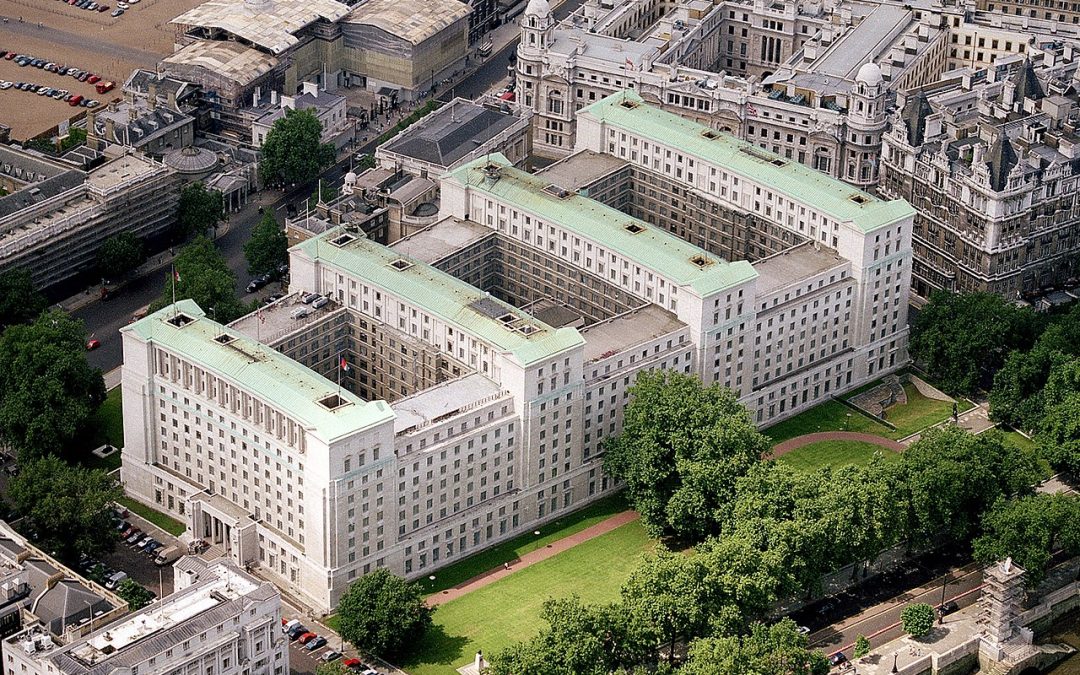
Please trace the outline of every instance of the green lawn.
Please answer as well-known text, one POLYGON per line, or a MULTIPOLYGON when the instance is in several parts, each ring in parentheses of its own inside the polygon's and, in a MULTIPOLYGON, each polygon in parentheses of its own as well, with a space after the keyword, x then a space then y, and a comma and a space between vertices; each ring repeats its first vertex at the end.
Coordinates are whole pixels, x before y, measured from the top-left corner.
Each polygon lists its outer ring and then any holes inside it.
POLYGON ((894 461, 899 458, 900 454, 869 443, 854 441, 825 441, 804 446, 782 456, 777 461, 785 463, 800 471, 814 471, 825 466, 837 467, 849 464, 862 465, 868 464, 875 453, 880 451, 886 461, 894 461))
POLYGON ((107 397, 95 414, 94 427, 94 437, 85 452, 85 458, 81 463, 87 466, 111 471, 121 467, 121 455, 118 451, 105 458, 100 458, 94 455, 90 451, 105 444, 111 445, 117 448, 123 448, 123 427, 121 389, 117 387, 108 392, 107 397))
POLYGON ((811 433, 827 431, 845 431, 869 433, 881 436, 889 437, 893 430, 837 401, 830 400, 809 410, 763 430, 763 433, 777 443, 796 437, 811 433))
POLYGON ((542 534, 538 537, 530 532, 464 559, 454 564, 436 571, 434 583, 425 577, 418 581, 427 595, 450 588, 532 551, 585 529, 630 508, 625 499, 620 493, 602 499, 579 510, 537 528, 542 534))
POLYGON ((169 533, 175 536, 179 536, 184 532, 185 528, 184 524, 139 502, 126 497, 121 497, 119 502, 126 507, 132 512, 140 516, 169 533))
POLYGON ((953 404, 947 401, 940 401, 928 398, 919 393, 913 384, 905 382, 904 387, 908 400, 906 404, 892 406, 886 410, 885 418, 898 429, 893 433, 895 438, 903 438, 950 418, 952 414, 953 404))
POLYGON ((520 570, 503 579, 438 607, 434 615, 434 626, 420 643, 414 658, 402 665, 411 675, 454 675, 456 668, 471 661, 477 649, 491 655, 517 641, 531 637, 544 625, 539 616, 541 605, 548 598, 567 597, 576 593, 584 602, 596 603, 616 600, 621 586, 639 562, 639 555, 653 546, 639 522, 632 522, 572 548, 551 558, 520 570))
POLYGON ((1021 449, 1033 451, 1037 448, 1034 441, 1015 431, 1011 430, 1005 431, 1005 427, 1002 430, 1005 437, 1012 444, 1021 449))

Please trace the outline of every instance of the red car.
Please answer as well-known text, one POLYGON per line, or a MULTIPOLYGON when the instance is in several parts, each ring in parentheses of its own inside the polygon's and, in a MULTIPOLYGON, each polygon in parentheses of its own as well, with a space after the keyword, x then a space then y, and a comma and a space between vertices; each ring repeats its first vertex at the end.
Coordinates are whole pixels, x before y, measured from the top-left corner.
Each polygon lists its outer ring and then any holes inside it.
POLYGON ((88 83, 94 84, 98 82, 101 78, 97 75, 95 74, 91 74, 87 79, 88 83))
POLYGON ((342 666, 349 669, 356 670, 362 668, 364 664, 360 660, 356 658, 350 658, 342 661, 342 666))
POLYGON ((115 83, 111 81, 100 81, 95 84, 95 88, 98 94, 102 94, 106 93, 114 88, 115 83))
POLYGON ((68 101, 69 105, 73 107, 78 106, 84 98, 82 95, 75 95, 72 99, 68 101))
POLYGON ((87 342, 86 349, 89 351, 95 350, 101 346, 100 340, 93 338, 87 342))
POLYGON ((305 644, 309 641, 317 636, 317 634, 312 632, 307 632, 300 636, 297 641, 300 644, 305 644))

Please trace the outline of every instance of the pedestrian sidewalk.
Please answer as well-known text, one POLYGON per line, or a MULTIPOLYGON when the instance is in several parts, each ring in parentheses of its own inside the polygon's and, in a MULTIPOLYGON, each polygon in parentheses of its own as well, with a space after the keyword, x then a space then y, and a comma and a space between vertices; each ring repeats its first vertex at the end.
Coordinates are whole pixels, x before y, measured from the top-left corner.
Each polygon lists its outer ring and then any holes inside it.
POLYGON ((513 561, 472 578, 450 589, 444 590, 438 594, 428 597, 427 602, 432 607, 448 602, 478 589, 491 584, 524 568, 550 558, 580 544, 609 532, 631 522, 638 520, 639 516, 635 511, 624 511, 576 533, 563 538, 534 551, 527 553, 513 561))

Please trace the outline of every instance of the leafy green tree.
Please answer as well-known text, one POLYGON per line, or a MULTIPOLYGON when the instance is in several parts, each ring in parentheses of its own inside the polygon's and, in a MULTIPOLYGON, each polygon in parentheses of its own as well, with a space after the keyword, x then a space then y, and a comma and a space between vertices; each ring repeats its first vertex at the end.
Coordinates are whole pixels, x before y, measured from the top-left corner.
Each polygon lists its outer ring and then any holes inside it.
POLYGON ((318 663, 316 666, 315 675, 351 675, 352 671, 345 667, 340 660, 329 663, 318 663))
POLYGON ((116 539, 114 535, 112 505, 123 493, 117 482, 103 471, 70 465, 52 454, 41 458, 22 463, 20 473, 9 482, 9 497, 38 535, 37 543, 47 550, 54 551, 61 560, 68 562, 76 561, 80 555, 99 556, 111 550, 116 539))
POLYGON ((956 394, 971 394, 990 385, 994 376, 1012 350, 1030 348, 1038 332, 1038 319, 1030 309, 1017 307, 1000 296, 992 293, 953 294, 939 291, 932 295, 929 302, 920 312, 913 326, 909 346, 912 356, 926 371, 934 374, 936 382, 948 392, 956 394))
POLYGON ((47 304, 44 296, 35 289, 30 272, 22 268, 8 270, 0 274, 0 330, 10 325, 30 322, 38 316, 45 308, 47 304))
POLYGON ((1076 476, 1080 476, 1080 394, 1071 394, 1049 408, 1040 424, 1040 429, 1037 438, 1041 451, 1048 461, 1056 468, 1076 476))
POLYGON ((798 633, 796 625, 789 619, 785 619, 771 626, 755 623, 747 635, 718 636, 699 639, 690 644, 687 663, 679 670, 680 675, 776 675, 782 673, 786 675, 826 675, 829 670, 829 663, 820 652, 809 650, 805 636, 798 633))
POLYGON ((866 655, 870 652, 871 646, 869 641, 863 634, 858 634, 854 646, 853 656, 857 659, 866 655))
POLYGON ((705 388, 698 377, 672 371, 642 372, 631 390, 631 403, 626 407, 622 434, 605 439, 604 467, 609 474, 626 482, 629 498, 652 536, 675 536, 691 542, 719 532, 738 478, 759 462, 771 445, 757 430, 748 413, 730 390, 716 385, 705 388))
POLYGON ((154 599, 154 594, 150 591, 131 578, 126 578, 116 587, 116 594, 127 602, 131 611, 136 611, 151 603, 154 599))
POLYGON ((102 275, 106 277, 122 275, 136 268, 144 262, 146 258, 144 242, 129 231, 125 231, 112 236, 104 241, 98 251, 98 267, 102 275))
POLYGON ((304 183, 317 177, 322 170, 334 162, 335 154, 333 146, 321 142, 322 125, 312 111, 288 109, 284 117, 278 119, 265 137, 261 150, 259 176, 265 184, 277 186, 290 183, 304 183))
POLYGON ((392 574, 383 567, 363 576, 352 584, 340 600, 337 609, 340 622, 340 635, 361 650, 392 659, 406 654, 410 648, 414 647, 431 624, 431 610, 424 602, 420 588, 392 574))
POLYGON ((98 584, 103 586, 107 580, 106 572, 109 570, 101 563, 96 563, 87 573, 86 578, 98 584))
POLYGON ((983 516, 983 534, 975 540, 973 545, 974 557, 978 562, 988 565, 1009 557, 1026 570, 1025 581, 1030 585, 1035 586, 1044 579, 1054 552, 1060 547, 1069 555, 1080 555, 1080 499, 1073 495, 1056 494, 1052 495, 1040 493, 1010 500, 1000 500, 983 516))
POLYGON ((202 182, 195 182, 184 187, 181 191, 177 209, 177 235, 182 240, 194 235, 198 236, 205 235, 210 228, 225 217, 223 196, 221 192, 216 190, 208 190, 202 182))
POLYGON ((0 335, 0 437, 18 452, 21 461, 49 454, 62 454, 80 447, 85 434, 92 426, 94 413, 105 398, 105 389, 101 372, 89 366, 86 359, 86 335, 84 323, 56 310, 40 314, 33 324, 11 326, 0 335))
POLYGON ((260 222, 254 227, 250 238, 244 247, 244 253, 248 263, 248 270, 251 275, 275 274, 278 267, 288 262, 288 240, 284 230, 277 222, 272 212, 267 210, 260 222))
POLYGON ((171 273, 166 277, 162 295, 151 306, 151 311, 155 311, 172 303, 175 283, 175 300, 191 298, 212 318, 221 323, 228 323, 246 313, 247 307, 236 297, 236 278, 223 257, 212 241, 205 237, 199 237, 179 251, 173 266, 180 280, 175 279, 171 273))
POLYGON ((513 644, 491 656, 486 675, 518 675, 525 673, 540 675, 571 673, 586 675, 605 675, 621 668, 629 670, 638 665, 655 659, 655 644, 643 628, 624 612, 620 605, 585 605, 576 597, 546 600, 541 611, 541 617, 548 625, 530 640, 513 644))
POLYGON ((920 638, 928 634, 933 627, 935 619, 935 612, 932 606, 926 603, 913 603, 906 606, 901 613, 901 622, 903 630, 913 637, 920 638))

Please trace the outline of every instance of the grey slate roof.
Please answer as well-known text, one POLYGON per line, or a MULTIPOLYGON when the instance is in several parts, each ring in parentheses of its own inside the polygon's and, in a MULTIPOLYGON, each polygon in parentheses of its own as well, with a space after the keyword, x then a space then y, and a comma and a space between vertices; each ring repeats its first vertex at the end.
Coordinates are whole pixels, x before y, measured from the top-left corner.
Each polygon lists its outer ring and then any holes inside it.
POLYGON ((0 218, 4 217, 82 185, 85 181, 86 177, 83 172, 73 169, 56 175, 17 191, 0 199, 0 218))
POLYGON ((913 96, 909 97, 902 110, 901 117, 907 129, 908 142, 913 148, 922 145, 924 139, 927 116, 933 112, 924 91, 920 90, 913 96))
POLYGON ((998 192, 1004 190, 1008 180, 1009 171, 1020 161, 1006 134, 1001 133, 989 150, 987 163, 990 173, 991 188, 998 192))
POLYGON ((1026 59, 1020 70, 1016 90, 1016 99, 1021 100, 1024 98, 1029 98, 1035 100, 1042 99, 1045 95, 1043 88, 1036 75, 1032 62, 1030 59, 1026 59))
POLYGON ((460 101, 447 106, 431 114, 427 119, 415 124, 387 145, 387 150, 430 163, 448 167, 468 154, 518 121, 518 117, 466 101, 460 101))
POLYGON ((62 579, 35 600, 33 608, 34 613, 48 628, 53 633, 58 635, 63 634, 68 626, 77 624, 90 616, 91 608, 95 613, 112 611, 114 606, 73 579, 62 579))

